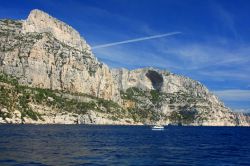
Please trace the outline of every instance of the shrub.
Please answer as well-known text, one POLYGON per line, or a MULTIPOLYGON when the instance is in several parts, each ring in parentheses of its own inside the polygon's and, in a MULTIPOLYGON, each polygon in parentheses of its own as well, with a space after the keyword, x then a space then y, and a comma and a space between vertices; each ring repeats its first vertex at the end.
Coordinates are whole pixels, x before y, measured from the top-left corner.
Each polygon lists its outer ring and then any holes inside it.
POLYGON ((160 102, 161 100, 161 95, 159 91, 155 90, 152 90, 150 91, 151 97, 152 104, 153 102, 155 104, 160 102))

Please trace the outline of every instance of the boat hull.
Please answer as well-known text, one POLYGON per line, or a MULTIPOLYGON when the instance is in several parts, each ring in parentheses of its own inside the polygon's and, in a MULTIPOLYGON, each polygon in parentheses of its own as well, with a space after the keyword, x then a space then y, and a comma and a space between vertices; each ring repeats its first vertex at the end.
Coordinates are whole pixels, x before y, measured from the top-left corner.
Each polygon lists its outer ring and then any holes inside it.
POLYGON ((162 126, 154 126, 153 125, 152 130, 164 130, 164 127, 162 126))

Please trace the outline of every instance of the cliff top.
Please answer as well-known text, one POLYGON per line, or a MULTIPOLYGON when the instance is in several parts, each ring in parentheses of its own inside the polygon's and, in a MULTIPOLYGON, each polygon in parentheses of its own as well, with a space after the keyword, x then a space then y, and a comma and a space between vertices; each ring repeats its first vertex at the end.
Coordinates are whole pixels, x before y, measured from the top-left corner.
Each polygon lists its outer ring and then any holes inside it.
POLYGON ((37 33, 49 32, 53 34, 58 40, 66 44, 76 48, 80 50, 86 49, 90 50, 90 48, 87 44, 86 42, 75 29, 63 22, 38 9, 35 9, 30 12, 28 18, 24 21, 23 25, 22 30, 23 33, 32 32, 39 32, 37 33))

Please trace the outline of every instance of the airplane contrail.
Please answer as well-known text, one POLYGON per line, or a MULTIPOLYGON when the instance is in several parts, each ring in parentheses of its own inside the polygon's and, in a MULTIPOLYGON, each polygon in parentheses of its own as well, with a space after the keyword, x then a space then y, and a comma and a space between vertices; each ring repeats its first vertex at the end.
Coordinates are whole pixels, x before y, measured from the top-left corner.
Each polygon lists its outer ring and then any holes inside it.
POLYGON ((91 48, 94 49, 102 48, 118 45, 123 44, 136 42, 141 41, 152 39, 165 37, 174 35, 182 33, 180 32, 170 32, 172 33, 167 33, 163 34, 150 36, 138 38, 127 40, 122 41, 118 42, 116 42, 105 44, 94 46, 91 48))

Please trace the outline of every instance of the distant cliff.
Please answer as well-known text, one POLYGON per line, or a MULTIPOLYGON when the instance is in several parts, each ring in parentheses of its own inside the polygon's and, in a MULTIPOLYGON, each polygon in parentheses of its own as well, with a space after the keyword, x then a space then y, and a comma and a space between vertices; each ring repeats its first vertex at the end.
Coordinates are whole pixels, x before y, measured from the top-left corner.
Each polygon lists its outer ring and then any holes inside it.
POLYGON ((169 72, 151 68, 138 69, 130 71, 125 69, 111 69, 106 65, 98 61, 93 54, 90 47, 77 31, 68 25, 39 10, 33 10, 25 21, 10 20, 0 20, 0 69, 1 73, 0 85, 1 89, 0 112, 0 123, 70 123, 105 124, 153 124, 158 123, 162 124, 187 125, 232 126, 242 125, 247 126, 250 124, 245 115, 232 112, 230 109, 225 107, 223 103, 204 86, 200 83, 189 78, 173 74, 169 72))

